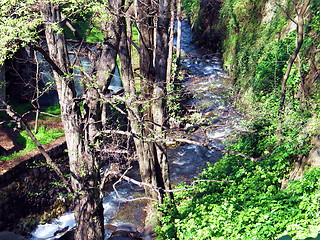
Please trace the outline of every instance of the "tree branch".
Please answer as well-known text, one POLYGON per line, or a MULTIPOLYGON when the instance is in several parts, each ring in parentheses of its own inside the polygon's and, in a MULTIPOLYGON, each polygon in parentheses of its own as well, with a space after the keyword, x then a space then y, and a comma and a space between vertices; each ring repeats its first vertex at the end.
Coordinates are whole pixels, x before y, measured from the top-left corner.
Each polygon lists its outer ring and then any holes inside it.
POLYGON ((260 161, 269 156, 271 155, 269 154, 268 154, 258 158, 255 158, 245 154, 237 151, 218 148, 210 145, 210 142, 197 141, 189 139, 181 138, 161 138, 143 137, 136 134, 130 133, 132 132, 117 130, 105 130, 98 133, 100 134, 104 134, 102 133, 109 134, 117 134, 129 136, 145 141, 152 142, 163 142, 167 143, 172 142, 178 142, 196 145, 224 153, 227 153, 237 155, 250 160, 253 161, 260 161))
POLYGON ((70 186, 68 181, 67 180, 63 175, 63 174, 59 168, 54 162, 47 152, 46 152, 44 148, 39 142, 34 135, 29 127, 24 121, 21 115, 14 111, 6 102, 1 99, 0 98, 0 103, 6 107, 6 111, 9 116, 16 122, 22 126, 26 131, 28 135, 32 140, 45 158, 48 164, 56 173, 62 181, 64 184, 67 191, 71 193, 72 189, 68 186, 70 186))
MULTIPOLYGON (((169 189, 163 189, 144 182, 141 182, 127 176, 126 177, 126 173, 133 167, 129 167, 122 175, 119 171, 113 172, 115 171, 106 171, 108 176, 110 172, 111 173, 116 175, 120 175, 120 178, 113 184, 113 188, 116 193, 117 197, 123 202, 131 202, 139 200, 143 200, 160 201, 160 192, 172 193, 186 190, 189 191, 197 189, 195 188, 197 187, 188 188, 186 187, 177 189, 173 189, 167 190, 169 189), (127 181, 127 182, 132 183, 139 186, 140 187, 146 187, 150 188, 158 193, 159 199, 157 200, 152 198, 146 197, 137 198, 131 199, 123 199, 118 192, 115 186, 120 183, 123 179, 127 181)), ((196 182, 207 182, 228 183, 235 182, 232 180, 227 181, 211 180, 207 180, 203 179, 205 180, 195 180, 190 184, 194 186, 196 182)))
POLYGON ((50 65, 53 69, 55 71, 59 74, 57 75, 64 76, 65 74, 61 69, 49 55, 42 47, 35 45, 30 46, 35 50, 37 50, 40 54, 41 52, 41 54, 50 65))
POLYGON ((144 183, 145 182, 140 182, 126 176, 124 175, 133 167, 129 167, 121 176, 118 181, 113 184, 113 188, 116 193, 117 196, 121 201, 126 202, 130 202, 138 200, 149 200, 154 201, 161 202, 161 195, 159 190, 160 189, 150 184, 144 183), (145 186, 150 188, 158 193, 158 200, 156 199, 151 198, 147 197, 138 198, 130 199, 123 199, 119 194, 116 188, 116 184, 120 183, 122 180, 123 179, 127 181, 127 182, 131 182, 141 187, 145 187, 145 186))
POLYGON ((304 23, 303 19, 306 11, 310 3, 310 0, 307 0, 301 8, 299 12, 296 5, 296 11, 298 16, 297 27, 297 42, 296 47, 290 58, 288 62, 288 65, 284 76, 282 82, 281 92, 281 96, 279 110, 279 116, 281 112, 282 113, 284 107, 286 95, 287 81, 289 78, 292 67, 294 62, 298 55, 304 41, 304 23))

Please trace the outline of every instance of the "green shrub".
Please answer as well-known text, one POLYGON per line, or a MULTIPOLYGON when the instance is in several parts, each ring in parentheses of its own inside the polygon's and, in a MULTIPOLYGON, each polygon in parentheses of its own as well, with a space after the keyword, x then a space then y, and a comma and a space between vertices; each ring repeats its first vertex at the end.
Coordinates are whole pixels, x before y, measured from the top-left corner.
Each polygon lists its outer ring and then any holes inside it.
MULTIPOLYGON (((319 186, 320 169, 310 169, 301 180, 292 182, 286 190, 281 190, 281 181, 288 169, 291 157, 298 153, 306 153, 310 149, 296 141, 292 142, 276 146, 271 155, 260 161, 253 161, 231 154, 227 154, 219 161, 213 165, 209 165, 200 177, 203 180, 218 180, 223 182, 199 182, 194 190, 178 192, 175 196, 178 212, 175 216, 164 216, 164 224, 166 218, 175 217, 175 226, 179 239, 276 239, 289 233, 294 239, 315 236, 320 228, 319 207, 319 186)), ((265 154, 259 147, 273 144, 277 140, 269 135, 271 131, 269 123, 258 121, 255 127, 259 135, 255 138, 251 134, 243 136, 231 146, 231 149, 258 156, 265 154)), ((165 223, 163 228, 158 232, 163 237, 168 227, 165 223)))

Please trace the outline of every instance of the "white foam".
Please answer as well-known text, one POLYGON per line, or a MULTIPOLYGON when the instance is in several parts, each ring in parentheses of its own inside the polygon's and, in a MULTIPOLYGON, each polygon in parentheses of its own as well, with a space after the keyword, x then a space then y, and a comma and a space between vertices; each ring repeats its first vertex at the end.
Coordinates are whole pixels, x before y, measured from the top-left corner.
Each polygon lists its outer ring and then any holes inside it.
POLYGON ((69 229, 74 227, 75 225, 75 221, 74 214, 69 212, 70 213, 66 213, 60 217, 55 220, 51 223, 40 225, 32 232, 31 233, 32 237, 31 239, 33 240, 46 238, 47 239, 55 239, 54 233, 58 231, 59 230, 63 229, 68 226, 70 228, 69 229))

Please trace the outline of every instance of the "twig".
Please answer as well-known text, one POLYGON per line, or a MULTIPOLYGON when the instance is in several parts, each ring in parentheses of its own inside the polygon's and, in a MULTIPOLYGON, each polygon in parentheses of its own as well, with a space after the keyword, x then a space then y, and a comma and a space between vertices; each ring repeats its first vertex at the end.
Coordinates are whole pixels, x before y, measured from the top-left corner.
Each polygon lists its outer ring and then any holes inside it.
POLYGON ((159 200, 161 196, 159 191, 158 188, 157 188, 152 185, 146 183, 140 182, 126 176, 124 175, 133 167, 129 167, 119 179, 113 184, 113 188, 117 196, 120 200, 120 201, 127 202, 131 202, 139 200, 148 200, 155 201, 159 202, 159 200), (158 193, 159 197, 159 199, 157 200, 152 198, 146 197, 130 199, 123 199, 118 192, 116 188, 116 185, 122 181, 122 179, 124 179, 129 182, 131 182, 139 186, 147 186, 154 190, 158 193))
POLYGON ((202 182, 215 182, 220 183, 231 182, 235 182, 232 180, 223 181, 217 180, 213 180, 207 179, 209 180, 203 179, 201 180, 194 180, 192 183, 193 186, 195 184, 193 183, 202 182))
MULTIPOLYGON (((159 201, 161 196, 160 193, 161 192, 171 193, 176 192, 187 190, 188 191, 195 190, 196 188, 197 187, 187 188, 187 187, 176 189, 163 189, 152 185, 147 183, 141 182, 127 176, 126 177, 126 173, 133 167, 129 167, 124 173, 125 174, 121 174, 120 178, 113 184, 113 188, 118 198, 123 202, 131 202, 139 200, 144 200, 159 201), (152 198, 146 197, 137 198, 129 199, 123 199, 118 192, 115 186, 122 181, 122 179, 126 180, 127 182, 132 183, 141 187, 148 187, 157 192, 159 196, 158 200, 152 198)), ((194 186, 196 182, 215 182, 219 183, 234 182, 233 180, 226 181, 214 180, 195 180, 190 184, 194 186)))
POLYGON ((260 161, 269 156, 270 156, 271 153, 258 158, 255 158, 240 152, 232 150, 223 149, 212 146, 207 142, 197 141, 189 139, 179 138, 159 138, 143 137, 136 134, 134 134, 128 131, 114 130, 105 130, 98 133, 100 134, 104 133, 109 134, 119 134, 129 136, 145 141, 154 142, 178 142, 196 145, 201 146, 206 148, 224 153, 227 153, 237 155, 243 157, 252 161, 260 161))

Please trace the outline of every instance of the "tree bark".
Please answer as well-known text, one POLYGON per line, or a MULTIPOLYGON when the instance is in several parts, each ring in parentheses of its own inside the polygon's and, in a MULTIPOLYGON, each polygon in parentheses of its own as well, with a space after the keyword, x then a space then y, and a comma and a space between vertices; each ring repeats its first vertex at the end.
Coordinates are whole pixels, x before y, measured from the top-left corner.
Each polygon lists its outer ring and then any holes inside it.
POLYGON ((171 13, 169 31, 169 35, 168 52, 167 71, 166 82, 167 86, 166 87, 168 92, 170 90, 171 84, 171 74, 173 59, 173 54, 174 36, 174 32, 175 14, 175 6, 176 0, 172 0, 171 3, 171 13))
MULTIPOLYGON (((287 81, 289 78, 290 73, 295 60, 297 57, 303 43, 304 39, 304 20, 305 14, 310 4, 310 0, 309 0, 304 3, 304 4, 300 9, 296 9, 298 20, 296 24, 297 24, 297 42, 296 47, 288 62, 288 65, 284 76, 282 81, 281 94, 280 104, 279 108, 279 112, 280 114, 283 110, 285 102, 286 94, 286 89, 287 81)), ((298 8, 298 6, 295 7, 298 8)))
MULTIPOLYGON (((148 103, 146 104, 137 103, 137 98, 130 56, 130 49, 128 48, 126 31, 122 30, 122 36, 119 53, 121 62, 122 74, 122 78, 126 95, 126 101, 132 134, 138 136, 142 138, 134 138, 140 169, 142 181, 161 189, 165 189, 169 187, 169 183, 166 147, 164 143, 152 142, 145 140, 148 136, 153 135, 162 134, 165 117, 165 101, 164 101, 166 82, 168 47, 168 30, 170 15, 170 6, 168 1, 153 5, 147 0, 137 2, 139 10, 138 13, 138 30, 140 34, 140 72, 141 98, 148 103), (157 12, 164 15, 154 20, 156 15, 149 14, 153 12, 157 12), (153 22, 157 22, 156 29, 153 22), (166 5, 161 7, 161 3, 166 5)), ((158 199, 161 203, 164 196, 163 191, 160 197, 158 193, 150 188, 145 188, 146 194, 153 199, 158 199)), ((122 24, 125 25, 125 20, 122 24)))
MULTIPOLYGON (((163 134, 166 116, 166 105, 165 101, 166 91, 167 70, 168 64, 169 42, 169 34, 170 12, 170 0, 159 0, 158 6, 159 10, 157 24, 156 52, 155 57, 155 80, 153 92, 152 115, 154 124, 154 130, 155 134, 163 134)), ((157 172, 158 178, 160 182, 158 186, 164 189, 170 189, 169 174, 167 154, 167 148, 165 143, 163 142, 155 144, 155 149, 157 156, 157 163, 161 172, 157 172)))
POLYGON ((182 32, 181 27, 182 29, 181 16, 181 0, 177 0, 177 43, 176 48, 177 62, 179 63, 181 55, 181 40, 182 32))
POLYGON ((5 73, 5 69, 4 65, 0 65, 0 99, 5 101, 6 99, 6 88, 5 73))
MULTIPOLYGON (((149 13, 153 12, 151 0, 146 0, 144 1, 138 1, 138 16, 140 39, 139 37, 140 45, 140 73, 141 77, 140 81, 142 98, 149 101, 153 95, 154 71, 153 61, 154 47, 154 25, 153 16, 149 13)), ((158 186, 158 180, 156 176, 157 168, 155 147, 153 143, 142 140, 138 143, 138 147, 142 149, 138 152, 138 156, 139 164, 142 181, 150 184, 154 186, 158 186)), ((142 114, 144 121, 139 124, 141 136, 146 136, 154 134, 152 130, 153 127, 150 121, 152 122, 152 111, 151 104, 145 104, 145 106, 141 106, 142 114)), ((157 194, 152 190, 145 188, 146 193, 149 197, 157 199, 158 198, 157 194)))
POLYGON ((104 239, 103 210, 99 187, 100 171, 100 167, 93 153, 92 156, 88 142, 84 137, 85 136, 79 103, 76 100, 76 92, 71 72, 69 68, 69 63, 65 39, 62 33, 58 33, 52 28, 52 24, 58 24, 60 27, 61 18, 58 5, 41 1, 41 9, 45 26, 45 34, 49 52, 49 56, 55 64, 54 73, 54 78, 57 88, 61 110, 62 120, 64 128, 68 151, 71 179, 71 183, 74 195, 74 202, 76 226, 75 239, 80 239, 87 240, 91 239, 100 240, 104 239), (58 66, 59 70, 56 69, 58 66))

